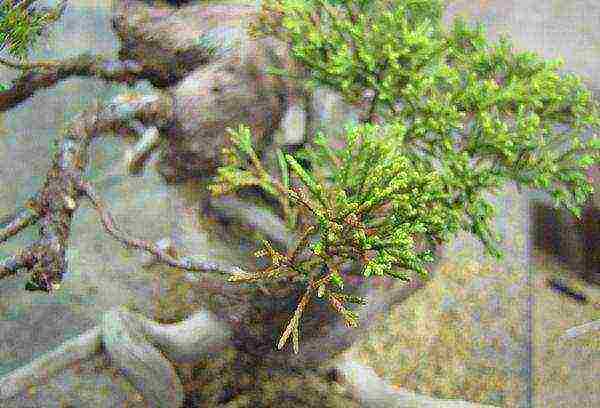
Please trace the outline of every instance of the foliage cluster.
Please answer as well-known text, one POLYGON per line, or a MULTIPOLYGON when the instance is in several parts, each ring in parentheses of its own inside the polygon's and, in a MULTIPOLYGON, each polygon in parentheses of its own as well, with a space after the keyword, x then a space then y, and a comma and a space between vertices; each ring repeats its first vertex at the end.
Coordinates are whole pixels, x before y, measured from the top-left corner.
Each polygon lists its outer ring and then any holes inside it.
POLYGON ((456 19, 449 28, 442 27, 443 4, 438 0, 263 0, 258 24, 251 27, 254 36, 270 35, 287 43, 292 56, 307 70, 306 86, 326 86, 340 93, 348 103, 358 103, 370 94, 368 111, 361 123, 345 126, 345 148, 332 150, 325 134, 316 134, 309 147, 295 157, 279 151, 280 177, 266 173, 252 147, 247 126, 231 132, 233 148, 225 149, 226 165, 219 169, 213 194, 231 193, 248 185, 258 186, 279 200, 290 228, 301 230, 296 248, 288 254, 279 253, 267 242, 257 256, 270 256, 272 265, 253 274, 235 276, 231 280, 248 282, 294 276, 306 283, 306 290, 279 342, 280 349, 291 335, 297 353, 300 317, 314 293, 325 298, 350 326, 357 326, 357 316, 345 303, 364 303, 364 300, 343 292, 345 277, 339 266, 350 258, 363 264, 363 276, 382 275, 408 280, 410 270, 426 276, 425 266, 435 259, 433 250, 460 230, 472 232, 492 255, 500 258, 499 237, 490 226, 495 210, 484 195, 511 181, 520 186, 545 190, 576 216, 593 189, 585 172, 600 161, 600 107, 577 75, 560 72, 562 60, 544 60, 530 52, 516 52, 508 37, 491 44, 485 37, 484 27, 456 19), (290 188, 290 177, 297 177, 305 188, 290 188), (307 260, 297 256, 305 249, 312 253, 307 260), (298 163, 301 157, 309 162, 307 169, 298 163))
POLYGON ((49 25, 58 20, 66 6, 66 2, 60 2, 55 9, 40 8, 35 6, 35 0, 2 0, 0 4, 0 51, 7 51, 10 55, 21 59, 26 57, 28 53, 47 29, 49 25))

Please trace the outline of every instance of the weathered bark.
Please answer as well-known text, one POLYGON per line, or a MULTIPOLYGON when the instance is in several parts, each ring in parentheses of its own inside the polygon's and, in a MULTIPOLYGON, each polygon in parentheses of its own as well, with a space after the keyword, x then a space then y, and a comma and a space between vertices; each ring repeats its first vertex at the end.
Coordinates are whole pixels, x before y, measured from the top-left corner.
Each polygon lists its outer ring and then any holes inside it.
POLYGON ((148 78, 150 74, 143 71, 138 63, 130 60, 118 61, 109 60, 105 58, 88 54, 84 54, 60 61, 48 61, 29 64, 22 64, 0 59, 0 63, 9 67, 21 70, 22 74, 16 78, 8 89, 0 92, 0 113, 9 110, 31 97, 39 90, 51 87, 61 81, 74 76, 95 77, 110 81, 132 84, 137 80, 148 78))
POLYGON ((116 309, 106 313, 101 324, 23 367, 0 380, 0 402, 15 397, 28 387, 55 375, 67 367, 79 361, 89 359, 99 353, 105 353, 113 365, 119 368, 128 379, 142 394, 151 407, 180 407, 184 398, 183 386, 173 364, 189 363, 216 354, 226 347, 230 333, 227 328, 217 321, 210 313, 199 311, 184 322, 170 325, 160 325, 139 315, 123 309, 116 309))
MULTIPOLYGON (((32 214, 21 212, 8 220, 0 232, 0 237, 5 239, 21 230, 35 220, 42 226, 40 241, 20 253, 3 260, 0 269, 0 277, 15 272, 19 267, 26 267, 33 271, 32 282, 38 288, 49 290, 53 284, 59 283, 65 267, 64 256, 73 211, 77 208, 77 201, 82 195, 90 198, 100 213, 103 223, 111 235, 127 246, 148 251, 169 265, 194 270, 228 270, 229 266, 218 265, 213 262, 195 263, 187 259, 175 259, 153 244, 129 238, 116 227, 107 210, 92 188, 82 177, 87 160, 87 150, 90 140, 98 134, 127 126, 141 137, 130 158, 130 170, 138 172, 151 150, 159 147, 161 134, 166 141, 160 165, 163 175, 171 181, 212 174, 221 163, 221 150, 227 143, 225 127, 250 124, 258 153, 269 143, 272 132, 282 119, 285 105, 293 99, 294 93, 286 82, 264 72, 265 67, 282 61, 275 56, 285 54, 280 45, 268 39, 259 42, 249 40, 244 29, 240 27, 237 43, 230 46, 219 44, 218 62, 197 68, 188 77, 159 96, 143 98, 128 96, 117 98, 115 106, 97 107, 79 116, 61 143, 60 151, 41 191, 31 202, 32 214)), ((106 75, 123 80, 135 73, 146 75, 149 71, 139 66, 139 62, 118 64, 107 71, 98 60, 87 55, 70 61, 38 63, 14 66, 24 71, 24 75, 15 81, 12 88, 0 95, 0 101, 8 107, 13 106, 41 87, 48 86, 71 75, 81 74, 106 75)), ((198 18, 200 22, 221 16, 222 8, 205 7, 198 18)), ((185 57, 176 52, 179 67, 185 57)), ((189 68, 196 64, 188 60, 184 65, 189 68)))
POLYGON ((368 408, 477 408, 492 407, 492 406, 472 403, 461 400, 437 399, 392 387, 390 384, 377 376, 373 369, 351 360, 346 360, 337 364, 336 369, 338 370, 343 382, 348 383, 352 390, 361 407, 368 408))
MULTIPOLYGON (((180 375, 182 364, 202 358, 215 358, 228 344, 230 331, 205 311, 198 311, 180 324, 160 325, 138 314, 122 309, 116 309, 106 313, 101 324, 23 367, 0 380, 0 401, 8 401, 22 393, 26 388, 55 375, 67 367, 80 361, 92 358, 99 353, 105 353, 112 364, 116 365, 141 394, 149 407, 180 408, 186 396, 180 375)), ((459 400, 440 400, 395 388, 377 376, 373 370, 352 360, 344 360, 334 362, 319 369, 299 371, 269 367, 267 376, 263 373, 258 375, 265 382, 276 380, 286 385, 284 406, 321 406, 325 407, 356 406, 355 402, 366 408, 395 407, 454 407, 473 408, 486 406, 459 400), (347 388, 345 394, 333 396, 331 387, 334 381, 347 388), (287 403, 294 393, 297 405, 287 403), (306 391, 318 395, 303 395, 306 391)), ((221 406, 256 406, 260 400, 255 391, 242 386, 227 390, 230 395, 223 400, 232 402, 221 406)), ((191 402, 190 392, 186 401, 191 402)))
POLYGON ((19 268, 28 268, 32 273, 30 282, 40 289, 50 291, 53 284, 59 284, 66 268, 65 253, 70 231, 73 212, 77 209, 79 200, 84 197, 91 199, 101 215, 103 223, 109 232, 124 244, 133 248, 144 249, 173 266, 202 270, 220 270, 220 265, 208 262, 199 264, 186 259, 176 260, 155 245, 141 240, 132 239, 118 230, 109 214, 89 183, 85 181, 83 174, 88 160, 88 147, 93 138, 103 133, 127 126, 129 121, 136 120, 157 124, 163 129, 173 116, 172 98, 167 95, 157 95, 149 97, 116 98, 116 102, 105 107, 94 107, 79 115, 59 143, 60 147, 42 188, 29 202, 29 206, 36 215, 27 215, 21 211, 9 219, 0 229, 0 236, 6 238, 17 233, 35 220, 40 225, 40 237, 38 241, 16 254, 0 261, 0 276, 16 273, 19 268))

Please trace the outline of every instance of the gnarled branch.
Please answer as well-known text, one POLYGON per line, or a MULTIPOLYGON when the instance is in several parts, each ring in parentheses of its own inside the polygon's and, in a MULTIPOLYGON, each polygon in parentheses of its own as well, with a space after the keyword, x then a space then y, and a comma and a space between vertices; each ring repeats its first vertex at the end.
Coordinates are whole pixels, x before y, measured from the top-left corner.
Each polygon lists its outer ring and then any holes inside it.
POLYGON ((189 363, 216 352, 227 346, 231 333, 230 329, 207 311, 199 310, 182 322, 166 325, 159 324, 137 313, 130 312, 122 307, 106 313, 101 324, 38 358, 29 364, 14 371, 0 379, 0 403, 15 397, 21 393, 28 387, 55 375, 77 361, 85 360, 103 351, 111 361, 142 394, 149 406, 179 408, 183 400, 183 388, 171 362, 189 363))
MULTIPOLYGON (((39 289, 50 291, 54 285, 59 283, 66 268, 65 252, 71 227, 71 220, 81 198, 90 197, 98 209, 99 200, 89 185, 85 182, 84 173, 88 158, 88 148, 92 139, 98 135, 127 125, 132 121, 151 122, 161 126, 166 126, 172 116, 172 98, 166 95, 161 94, 149 96, 131 95, 117 98, 105 106, 96 105, 76 117, 73 123, 61 140, 59 150, 47 175, 44 185, 30 202, 35 209, 35 215, 21 211, 0 229, 0 238, 6 239, 36 221, 40 230, 40 239, 25 250, 0 262, 0 278, 16 273, 17 269, 24 267, 33 272, 29 283, 39 289)), ((140 240, 123 240, 125 235, 116 235, 125 243, 135 243, 139 248, 150 250, 156 255, 163 255, 159 249, 140 240)), ((211 270, 218 270, 218 265, 194 265, 170 258, 171 265, 207 267, 211 270)), ((104 221, 111 220, 103 213, 104 221)))
POLYGON ((83 175, 87 162, 88 146, 95 136, 122 127, 134 128, 142 138, 134 151, 131 166, 138 167, 150 151, 159 144, 160 127, 167 127, 173 115, 173 102, 170 96, 163 94, 144 96, 136 95, 120 96, 104 107, 96 106, 79 115, 61 141, 59 152, 48 174, 44 185, 31 202, 37 215, 20 212, 4 227, 0 229, 0 239, 12 236, 36 220, 40 226, 40 240, 27 249, 0 262, 0 278, 16 273, 19 268, 25 267, 33 272, 29 283, 39 289, 49 291, 60 282, 66 267, 65 252, 71 226, 72 216, 81 198, 89 198, 99 213, 104 227, 110 235, 125 246, 143 250, 153 255, 157 261, 176 267, 192 271, 215 272, 230 274, 242 272, 239 267, 212 261, 196 260, 189 257, 175 258, 167 250, 153 243, 132 237, 118 227, 108 209, 90 183, 86 181, 83 175), (145 127, 143 122, 152 122, 157 127, 145 127))
MULTIPOLYGON (((32 210, 32 204, 24 208, 19 210, 13 215, 5 218, 0 224, 0 243, 4 242, 24 229, 37 221, 39 217, 38 213, 32 210)), ((33 203, 34 199, 30 202, 33 203)))
POLYGON ((240 268, 233 266, 221 264, 215 261, 199 260, 195 260, 188 257, 175 258, 169 252, 158 245, 147 241, 130 237, 130 235, 124 232, 116 225, 112 216, 103 202, 93 188, 90 183, 84 181, 80 183, 80 188, 91 201, 99 213, 103 224, 108 233, 119 242, 128 247, 144 250, 153 255, 156 260, 170 266, 185 269, 190 271, 213 272, 222 272, 228 274, 243 272, 240 268))
POLYGON ((134 61, 117 61, 98 56, 86 53, 59 61, 47 61, 28 63, 19 63, 0 58, 0 63, 11 68, 22 71, 21 75, 13 81, 12 85, 6 90, 0 92, 0 112, 8 111, 35 94, 38 90, 48 88, 72 76, 98 77, 107 81, 122 82, 131 84, 138 80, 144 79, 150 75, 143 70, 140 64, 134 61))

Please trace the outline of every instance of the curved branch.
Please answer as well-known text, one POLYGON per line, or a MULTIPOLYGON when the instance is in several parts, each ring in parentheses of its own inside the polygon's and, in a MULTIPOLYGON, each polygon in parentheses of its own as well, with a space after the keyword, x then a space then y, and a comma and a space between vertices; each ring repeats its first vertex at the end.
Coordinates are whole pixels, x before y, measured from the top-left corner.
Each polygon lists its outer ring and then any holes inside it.
POLYGON ((565 333, 558 340, 564 340, 573 339, 590 332, 600 331, 600 319, 585 324, 573 327, 565 331, 565 333))
POLYGON ((146 339, 141 322, 136 319, 134 314, 117 311, 112 311, 105 314, 102 325, 103 345, 111 361, 144 396, 149 406, 158 408, 163 407, 176 408, 181 407, 184 397, 183 386, 180 379, 168 359, 146 339))
POLYGON ((55 373, 59 372, 77 361, 88 358, 100 350, 102 338, 102 328, 98 326, 89 330, 76 338, 66 342, 56 349, 43 355, 25 366, 17 369, 0 379, 0 401, 8 400, 22 392, 28 387, 42 381, 55 373))
POLYGON ((24 208, 17 211, 17 213, 11 216, 4 218, 4 220, 0 221, 0 243, 5 242, 9 238, 17 234, 22 230, 36 222, 39 218, 39 214, 30 208, 24 208))
POLYGON ((295 242, 297 238, 294 233, 288 230, 284 222, 275 214, 271 211, 241 200, 233 196, 224 196, 220 197, 209 197, 208 204, 208 209, 218 217, 258 232, 263 235, 280 249, 287 251, 295 242))
POLYGON ((147 241, 130 237, 130 234, 124 232, 117 226, 110 212, 106 209, 106 205, 99 197, 89 182, 81 182, 79 187, 91 201, 100 215, 102 223, 109 234, 116 240, 128 247, 143 250, 153 255, 155 260, 166 264, 173 267, 185 269, 190 271, 211 272, 219 272, 227 274, 244 273, 239 267, 219 263, 214 261, 202 260, 197 260, 187 257, 175 258, 169 253, 168 249, 164 249, 160 246, 147 241))
POLYGON ((363 365, 353 360, 346 360, 336 365, 334 369, 337 373, 341 374, 341 382, 346 384, 351 389, 354 396, 360 403, 362 407, 369 408, 437 408, 441 407, 448 408, 492 408, 493 406, 487 405, 483 405, 461 400, 445 400, 437 399, 396 388, 378 376, 372 368, 363 365))
POLYGON ((151 406, 180 408, 183 399, 183 388, 171 362, 186 363, 195 361, 219 351, 226 346, 231 336, 231 329, 205 310, 199 310, 183 321, 175 324, 163 325, 120 307, 104 314, 101 324, 40 357, 0 379, 0 402, 9 400, 20 394, 28 387, 53 376, 78 361, 85 360, 104 351, 111 361, 142 394, 151 406))
POLYGON ((147 127, 138 121, 134 121, 131 126, 132 129, 140 139, 136 144, 132 150, 128 152, 128 156, 126 161, 127 165, 128 173, 132 175, 139 175, 143 172, 144 165, 150 156, 160 145, 162 141, 158 128, 154 126, 147 127))
POLYGON ((0 57, 0 64, 4 65, 10 68, 21 70, 27 70, 37 68, 49 68, 56 67, 60 63, 54 61, 26 62, 22 62, 14 61, 4 58, 0 57))
MULTIPOLYGON (((153 255, 157 261, 190 271, 213 272, 228 274, 244 272, 238 267, 213 261, 193 259, 189 257, 177 258, 169 254, 168 250, 150 242, 132 237, 117 227, 111 215, 91 184, 84 179, 83 173, 86 168, 89 144, 95 136, 124 126, 142 131, 142 139, 137 147, 138 155, 133 158, 136 165, 145 158, 148 150, 152 150, 158 143, 159 127, 167 127, 173 116, 173 99, 164 93, 146 96, 136 95, 119 96, 104 107, 96 106, 77 116, 61 143, 59 151, 49 172, 44 185, 36 196, 37 201, 31 204, 39 215, 40 238, 26 254, 10 257, 0 263, 0 278, 16 273, 18 268, 25 267, 31 270, 32 274, 30 281, 32 287, 51 292, 54 285, 59 283, 66 268, 65 252, 70 232, 73 213, 77 209, 79 199, 87 196, 100 214, 103 225, 110 235, 125 246, 143 250, 153 255), (147 128, 143 126, 143 122, 151 122, 157 126, 147 128)), ((34 217, 26 214, 21 214, 0 231, 0 237, 13 235, 30 223, 34 217)))
POLYGON ((133 61, 117 61, 87 53, 59 61, 47 61, 28 63, 18 63, 1 58, 0 63, 12 68, 21 70, 22 74, 12 82, 12 86, 0 93, 0 113, 13 108, 33 95, 38 90, 50 87, 61 81, 73 76, 97 77, 107 81, 122 82, 129 84, 141 79, 145 79, 148 75, 139 64, 133 61))
MULTIPOLYGON (((81 188, 84 183, 84 173, 88 158, 88 148, 92 139, 98 135, 118 128, 132 121, 151 122, 163 127, 171 120, 173 113, 173 101, 169 95, 158 94, 149 96, 131 95, 118 97, 104 107, 96 105, 76 117, 61 141, 58 153, 54 159, 43 186, 30 203, 37 213, 40 236, 38 241, 21 254, 5 259, 0 266, 0 277, 4 277, 15 273, 18 268, 25 267, 31 271, 30 285, 34 288, 50 291, 54 285, 59 283, 66 268, 65 253, 70 232, 73 213, 77 209, 79 200, 85 192, 81 188)), ((35 216, 20 213, 0 231, 0 236, 8 237, 15 234, 34 220, 35 216)))

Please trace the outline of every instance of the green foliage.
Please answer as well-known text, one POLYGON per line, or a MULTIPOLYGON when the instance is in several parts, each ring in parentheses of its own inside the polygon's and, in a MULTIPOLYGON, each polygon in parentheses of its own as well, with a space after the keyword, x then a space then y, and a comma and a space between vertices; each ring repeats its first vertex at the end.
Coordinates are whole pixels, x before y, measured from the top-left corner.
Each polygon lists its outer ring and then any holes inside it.
POLYGON ((25 58, 30 50, 37 42, 49 25, 57 20, 62 13, 66 4, 65 2, 61 2, 55 9, 47 10, 38 10, 32 5, 36 1, 26 0, 17 1, 15 0, 1 0, 0 7, 0 51, 6 50, 9 54, 20 59, 25 58))
POLYGON ((232 133, 238 152, 228 151, 229 165, 220 170, 215 190, 229 193, 249 183, 260 186, 282 201, 292 199, 288 214, 307 215, 298 245, 289 255, 280 254, 270 247, 256 255, 272 257, 272 266, 249 276, 235 276, 234 281, 256 281, 281 277, 285 271, 298 275, 308 285, 300 305, 281 337, 280 348, 291 334, 296 348, 300 316, 314 289, 354 327, 357 316, 343 305, 351 299, 343 292, 344 276, 338 269, 343 260, 354 259, 363 263, 363 276, 385 275, 408 281, 410 270, 426 276, 425 266, 434 260, 433 250, 461 229, 472 232, 492 255, 500 257, 499 236, 490 228, 495 209, 484 197, 511 180, 522 186, 544 190, 576 215, 592 191, 585 172, 600 161, 600 109, 577 75, 560 73, 561 60, 545 61, 531 52, 516 52, 507 37, 494 44, 487 41, 482 25, 471 26, 459 18, 447 30, 441 26, 442 4, 437 0, 326 1, 322 0, 265 0, 255 35, 271 35, 289 43, 292 56, 309 71, 308 85, 325 85, 341 93, 350 104, 361 100, 367 92, 372 95, 367 117, 360 124, 345 127, 345 149, 331 150, 326 135, 318 134, 303 155, 310 160, 312 171, 305 170, 292 155, 278 156, 283 184, 275 176, 267 175, 252 150, 248 128, 232 133), (306 190, 289 189, 289 176, 297 177, 306 190), (295 257, 306 247, 313 257, 301 262, 295 257))
POLYGON ((209 187, 211 193, 215 196, 229 193, 243 187, 256 186, 260 187, 268 193, 275 197, 279 197, 274 184, 274 179, 263 170, 258 157, 252 146, 250 130, 248 127, 241 125, 237 131, 227 127, 227 131, 231 134, 231 140, 235 148, 224 148, 223 152, 225 159, 225 166, 218 168, 218 178, 221 184, 215 184, 209 187), (245 168, 242 164, 249 161, 255 165, 258 169, 255 173, 245 168))

